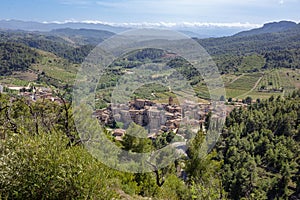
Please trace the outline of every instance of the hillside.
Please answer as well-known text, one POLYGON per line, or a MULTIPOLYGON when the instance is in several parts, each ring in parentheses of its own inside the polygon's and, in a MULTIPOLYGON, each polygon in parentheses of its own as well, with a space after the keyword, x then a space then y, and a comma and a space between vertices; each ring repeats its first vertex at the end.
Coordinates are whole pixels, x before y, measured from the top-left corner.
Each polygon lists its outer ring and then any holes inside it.
POLYGON ((40 56, 38 53, 27 46, 15 43, 6 43, 0 42, 0 76, 6 76, 12 74, 12 72, 17 71, 25 71, 33 64, 37 63, 40 58, 40 56))
POLYGON ((300 64, 299 60, 300 38, 300 26, 292 22, 277 22, 279 23, 266 24, 262 29, 256 29, 249 31, 254 34, 243 34, 243 33, 228 37, 218 38, 214 38, 197 40, 208 52, 212 56, 214 57, 220 70, 226 73, 237 71, 244 71, 245 67, 241 63, 244 58, 250 55, 257 57, 261 57, 265 59, 265 63, 256 69, 257 70, 279 68, 277 67, 290 68, 299 68, 300 64), (272 31, 268 33, 267 29, 272 31))
POLYGON ((250 36, 262 34, 268 33, 272 33, 288 31, 288 30, 298 28, 300 27, 300 24, 294 23, 296 22, 286 21, 281 21, 279 22, 275 22, 264 24, 263 27, 255 29, 253 29, 248 31, 244 31, 234 35, 237 36, 250 36))
POLYGON ((82 29, 82 28, 86 29, 90 29, 101 30, 117 33, 122 32, 128 30, 127 28, 117 27, 112 26, 103 24, 87 23, 75 22, 57 23, 53 22, 45 23, 29 21, 15 20, 0 20, 0 28, 4 30, 14 30, 35 31, 48 32, 55 29, 63 29, 67 28, 76 29, 82 29))
POLYGON ((66 37, 67 38, 75 44, 86 45, 90 44, 95 45, 97 45, 104 40, 114 35, 114 33, 108 31, 91 29, 76 29, 66 28, 62 29, 55 29, 49 32, 51 34, 65 38, 66 37))
MULTIPOLYGON (((77 63, 81 63, 83 60, 94 47, 95 46, 90 44, 86 45, 82 45, 58 35, 53 35, 46 33, 41 33, 21 31, 0 31, 0 41, 21 44, 31 48, 39 49, 45 51, 53 53, 58 56, 67 59, 71 62, 77 63)), ((98 39, 103 40, 104 38, 101 39, 101 35, 98 39)))
MULTIPOLYGON (((246 110, 236 109, 226 118, 226 127, 222 135, 222 140, 218 149, 220 158, 225 162, 222 168, 223 185, 228 194, 228 199, 298 199, 300 190, 300 181, 299 150, 300 146, 299 123, 299 102, 300 98, 292 98, 290 97, 284 100, 280 98, 275 99, 271 98, 260 104, 253 105, 246 110)), ((296 92, 292 96, 297 97, 296 92)))
MULTIPOLYGON (((297 24, 290 22, 280 22, 264 25, 260 30, 271 30, 272 34, 265 31, 252 30, 254 34, 249 34, 245 36, 237 34, 233 36, 218 38, 200 39, 196 39, 208 52, 213 58, 223 77, 228 98, 246 98, 248 94, 255 99, 260 97, 267 98, 273 95, 286 95, 300 86, 299 81, 300 51, 300 29, 297 24), (271 77, 278 77, 272 81, 271 77)), ((16 65, 13 63, 16 61, 20 62, 19 55, 12 53, 8 58, 7 56, 2 59, 2 75, 6 75, 13 74, 14 71, 22 71, 32 69, 37 72, 36 76, 38 76, 38 71, 43 71, 53 85, 62 85, 65 83, 70 83, 70 80, 75 77, 76 71, 73 67, 79 65, 96 45, 105 39, 115 34, 109 31, 86 29, 77 29, 65 28, 63 29, 56 29, 49 32, 7 31, 0 31, 0 40, 3 46, 7 43, 20 45, 24 48, 27 48, 28 56, 34 62, 29 62, 26 56, 22 58, 22 62, 16 65), (37 51, 44 52, 40 55, 37 51), (55 83, 59 79, 60 84, 55 83)), ((120 60, 117 65, 112 65, 115 69, 108 72, 108 76, 102 84, 111 85, 115 85, 119 77, 126 72, 126 68, 137 66, 141 63, 154 62, 161 62, 165 61, 163 54, 150 50, 141 56, 148 59, 140 60, 141 55, 135 55, 127 62, 120 60), (153 56, 156 54, 160 57, 153 56), (109 83, 105 82, 106 79, 109 83)), ((209 95, 206 87, 197 73, 194 73, 192 68, 186 63, 176 59, 168 63, 185 75, 188 75, 188 79, 191 83, 199 97, 207 99, 209 95)), ((141 97, 153 98, 146 94, 146 92, 140 92, 141 97)), ((13 47, 17 53, 19 47, 13 47)), ((165 93, 157 96, 166 97, 165 93)), ((105 91, 105 96, 110 95, 105 91)))
POLYGON ((207 39, 197 40, 211 55, 230 54, 237 55, 243 55, 251 53, 256 53, 261 54, 267 52, 276 50, 295 49, 300 47, 300 26, 297 25, 296 27, 288 30, 269 33, 263 33, 251 35, 247 35, 243 36, 238 34, 233 36, 228 37, 216 38, 211 38, 207 39))

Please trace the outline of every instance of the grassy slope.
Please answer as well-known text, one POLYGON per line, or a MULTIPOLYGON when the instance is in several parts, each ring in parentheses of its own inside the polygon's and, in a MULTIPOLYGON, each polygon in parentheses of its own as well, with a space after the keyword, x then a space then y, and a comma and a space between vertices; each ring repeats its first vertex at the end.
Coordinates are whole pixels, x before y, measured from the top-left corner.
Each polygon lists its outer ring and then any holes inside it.
POLYGON ((73 83, 74 80, 76 76, 77 70, 79 65, 69 63, 69 62, 51 53, 39 50, 39 53, 43 56, 40 63, 38 64, 32 65, 31 68, 37 72, 44 72, 46 76, 57 80, 61 82, 62 83, 73 83))
POLYGON ((34 82, 38 81, 38 76, 41 75, 43 76, 42 83, 46 80, 57 81, 59 85, 72 84, 75 79, 77 71, 79 64, 72 64, 66 60, 57 56, 52 53, 40 50, 34 49, 41 57, 37 63, 30 66, 28 70, 24 71, 16 71, 12 73, 12 75, 0 77, 0 84, 14 86, 27 86, 30 82, 34 82))

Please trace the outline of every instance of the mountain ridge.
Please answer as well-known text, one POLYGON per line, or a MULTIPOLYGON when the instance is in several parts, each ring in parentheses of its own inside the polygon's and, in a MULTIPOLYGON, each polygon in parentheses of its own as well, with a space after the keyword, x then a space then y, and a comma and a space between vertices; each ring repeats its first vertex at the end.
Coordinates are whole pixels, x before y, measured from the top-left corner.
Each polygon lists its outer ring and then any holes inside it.
POLYGON ((75 43, 82 44, 82 45, 87 44, 97 45, 98 44, 104 40, 115 35, 115 33, 108 31, 104 30, 88 29, 83 28, 79 29, 63 28, 61 29, 54 29, 49 32, 49 34, 53 34, 55 36, 66 37, 75 43))
POLYGON ((99 24, 87 23, 77 22, 57 23, 52 22, 50 23, 46 23, 30 21, 14 20, 0 20, 0 29, 9 30, 17 30, 32 31, 47 32, 51 31, 55 29, 69 28, 74 29, 91 29, 107 31, 117 33, 122 32, 128 30, 128 28, 118 27, 108 25, 104 24, 99 24))
POLYGON ((247 31, 243 31, 236 34, 233 36, 240 36, 238 37, 245 36, 250 36, 262 34, 271 33, 282 32, 290 30, 288 29, 300 28, 300 24, 295 23, 297 22, 287 21, 278 21, 280 22, 275 22, 265 23, 262 27, 253 29, 247 31))
MULTIPOLYGON (((125 22, 126 26, 117 25, 119 24, 111 25, 106 23, 96 22, 67 22, 63 23, 57 22, 39 22, 16 20, 0 20, 0 29, 9 30, 39 31, 40 32, 48 32, 55 29, 69 28, 76 29, 80 29, 82 28, 87 29, 91 29, 109 31, 114 33, 118 33, 135 28, 147 28, 147 26, 141 22, 141 26, 135 25, 130 26, 130 23, 126 23, 125 22)), ((189 25, 185 26, 181 26, 169 27, 168 25, 160 24, 158 23, 157 27, 150 24, 154 24, 156 23, 149 23, 150 25, 148 28, 166 28, 169 29, 185 33, 190 37, 195 37, 195 36, 203 38, 216 37, 229 36, 237 33, 241 31, 247 30, 248 26, 243 26, 242 24, 239 26, 235 25, 231 26, 227 25, 222 26, 221 23, 203 23, 203 26, 199 25, 193 26, 189 25)))

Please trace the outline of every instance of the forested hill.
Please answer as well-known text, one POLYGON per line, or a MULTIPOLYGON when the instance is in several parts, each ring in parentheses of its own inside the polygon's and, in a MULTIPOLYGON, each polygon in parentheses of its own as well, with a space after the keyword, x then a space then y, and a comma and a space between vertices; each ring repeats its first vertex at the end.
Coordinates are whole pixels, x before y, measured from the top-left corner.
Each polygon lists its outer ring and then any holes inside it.
POLYGON ((300 68, 300 26, 291 22, 284 22, 283 24, 288 24, 284 29, 282 24, 283 23, 277 23, 266 25, 260 29, 255 29, 248 32, 250 34, 245 34, 243 33, 228 37, 203 39, 196 39, 208 52, 214 59, 221 72, 226 73, 239 71, 241 72, 245 71, 249 72, 249 69, 243 69, 242 61, 249 56, 258 58, 265 61, 260 67, 253 67, 252 71, 258 71, 266 69, 281 68, 300 68), (265 28, 270 27, 272 28, 265 28))
POLYGON ((29 47, 39 49, 53 53, 58 56, 65 58, 72 62, 81 63, 93 47, 98 44, 102 41, 114 35, 114 33, 107 31, 96 30, 82 29, 58 29, 47 33, 37 32, 15 31, 0 31, 0 41, 7 42, 12 42, 25 45, 29 47))
POLYGON ((267 101, 249 107, 248 110, 238 109, 234 110, 226 120, 226 128, 222 135, 222 141, 218 147, 220 157, 225 162, 222 169, 223 183, 224 188, 228 193, 229 199, 300 199, 300 188, 300 114, 299 93, 294 92, 291 96, 285 99, 272 97, 267 101))
MULTIPOLYGON (((230 37, 214 38, 205 39, 197 40, 210 54, 214 55, 227 54, 231 54, 242 55, 252 53, 257 53, 259 54, 271 51, 276 51, 290 49, 295 49, 300 47, 300 25, 296 25, 292 28, 289 28, 282 31, 279 27, 277 31, 267 32, 251 30, 256 34, 238 34, 230 37)), ((260 29, 263 30, 264 28, 260 29)))
POLYGON ((30 66, 32 64, 34 64, 38 62, 40 56, 38 53, 27 46, 21 44, 11 43, 7 43, 0 42, 0 75, 8 75, 12 73, 14 71, 23 71, 27 70, 30 66))
MULTIPOLYGON (((43 51, 52 53, 58 56, 67 60, 72 63, 81 63, 88 54, 95 46, 86 42, 85 43, 86 38, 77 35, 69 36, 65 36, 63 37, 58 35, 32 32, 16 31, 0 31, 0 41, 2 44, 0 48, 4 50, 0 53, 6 52, 4 44, 8 43, 13 44, 17 44, 32 50, 28 50, 28 54, 35 49, 43 50, 43 51)), ((2 60, 2 63, 11 63, 10 59, 16 60, 20 58, 14 58, 19 55, 15 54, 10 54, 5 61, 5 59, 2 60)), ((97 39, 100 41, 102 41, 109 36, 104 36, 100 35, 97 39)), ((8 67, 13 70, 14 68, 12 65, 8 67)), ((98 41, 94 38, 93 39, 94 41, 98 41)))

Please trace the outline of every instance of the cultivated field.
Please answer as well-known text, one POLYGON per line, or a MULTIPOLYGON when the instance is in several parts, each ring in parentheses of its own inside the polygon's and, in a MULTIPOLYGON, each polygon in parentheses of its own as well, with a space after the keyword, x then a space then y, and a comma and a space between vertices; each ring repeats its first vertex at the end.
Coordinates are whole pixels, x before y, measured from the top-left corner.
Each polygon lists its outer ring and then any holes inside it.
POLYGON ((233 98, 237 98, 241 96, 245 95, 255 89, 257 84, 258 84, 261 79, 262 75, 261 73, 249 73, 251 74, 247 74, 241 75, 236 79, 232 82, 230 82, 226 84, 225 85, 226 90, 227 98, 231 97, 233 98))
POLYGON ((273 95, 274 96, 279 96, 277 95, 285 96, 289 94, 296 89, 300 89, 300 70, 284 69, 276 69, 272 70, 266 71, 262 73, 253 73, 240 75, 235 77, 231 74, 232 75, 224 75, 223 79, 224 79, 227 94, 227 98, 231 97, 234 98, 245 98, 250 95, 253 99, 261 98, 262 99, 268 98, 273 95))

